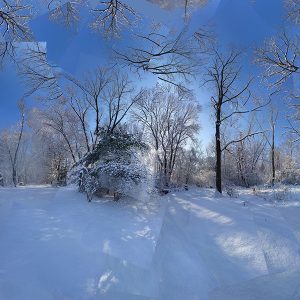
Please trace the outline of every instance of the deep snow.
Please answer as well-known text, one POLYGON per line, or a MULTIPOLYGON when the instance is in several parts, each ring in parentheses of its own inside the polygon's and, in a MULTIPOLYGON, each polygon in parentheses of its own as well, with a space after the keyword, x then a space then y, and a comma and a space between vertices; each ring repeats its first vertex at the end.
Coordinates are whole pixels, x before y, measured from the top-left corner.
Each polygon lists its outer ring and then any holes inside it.
POLYGON ((140 299, 188 300, 192 299, 235 300, 266 299, 281 300, 300 299, 300 189, 293 188, 293 197, 288 202, 275 204, 252 195, 250 191, 242 191, 240 198, 215 198, 212 189, 195 189, 145 201, 122 201, 117 203, 103 200, 88 203, 83 195, 78 193, 73 188, 23 187, 16 189, 0 188, 0 299, 7 300, 56 300, 111 299, 115 300, 140 299))

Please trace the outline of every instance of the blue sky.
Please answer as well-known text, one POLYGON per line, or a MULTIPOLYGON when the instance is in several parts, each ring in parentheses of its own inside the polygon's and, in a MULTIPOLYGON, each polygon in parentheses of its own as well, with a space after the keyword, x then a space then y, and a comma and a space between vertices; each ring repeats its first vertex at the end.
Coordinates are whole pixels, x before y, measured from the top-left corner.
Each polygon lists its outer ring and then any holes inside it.
MULTIPOLYGON (((197 30, 200 26, 212 23, 218 35, 220 44, 228 46, 233 45, 243 48, 245 52, 243 59, 243 76, 246 80, 249 73, 253 73, 255 77, 259 75, 257 67, 252 64, 253 58, 253 46, 261 45, 264 40, 276 34, 283 26, 283 16, 284 12, 282 0, 211 0, 206 6, 194 10, 189 25, 190 30, 197 30)), ((76 32, 69 31, 61 25, 49 21, 47 12, 43 11, 37 14, 30 24, 37 41, 46 41, 48 57, 50 61, 79 78, 83 73, 92 69, 97 65, 103 65, 109 60, 113 48, 124 49, 131 43, 129 33, 124 32, 121 39, 107 41, 99 34, 92 32, 88 26, 88 15, 86 11, 82 11, 82 19, 76 32)), ((4 70, 0 71, 0 87, 1 93, 0 100, 1 106, 0 117, 0 128, 11 126, 18 119, 16 102, 23 96, 24 88, 16 73, 14 65, 8 65, 4 70)), ((127 2, 135 8, 143 18, 142 24, 146 26, 153 22, 160 22, 171 29, 184 27, 183 8, 168 10, 162 8, 145 0, 127 0, 127 2)), ((202 88, 198 89, 196 80, 196 97, 203 107, 203 111, 200 118, 202 126, 201 138, 206 145, 211 139, 213 130, 213 124, 209 117, 210 113, 209 104, 210 95, 209 91, 202 88)), ((267 90, 259 84, 258 79, 255 89, 260 90, 263 95, 267 90)), ((153 78, 145 77, 146 86, 153 82, 153 78)), ((281 101, 275 99, 279 108, 284 107, 281 101)), ((34 99, 28 99, 30 105, 35 105, 34 99)), ((281 120, 279 125, 284 126, 285 122, 281 120)))

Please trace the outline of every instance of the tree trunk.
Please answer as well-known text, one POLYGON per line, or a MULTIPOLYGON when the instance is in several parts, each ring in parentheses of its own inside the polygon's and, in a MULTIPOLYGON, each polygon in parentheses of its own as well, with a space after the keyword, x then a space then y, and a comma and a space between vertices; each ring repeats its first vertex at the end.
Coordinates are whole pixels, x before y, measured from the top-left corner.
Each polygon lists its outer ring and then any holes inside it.
POLYGON ((220 193, 222 193, 222 183, 221 160, 221 153, 222 155, 220 136, 220 118, 221 114, 219 108, 217 112, 216 129, 215 135, 216 149, 216 190, 220 193))
POLYGON ((168 174, 168 163, 166 151, 164 151, 164 155, 163 168, 163 186, 164 188, 168 188, 169 187, 168 174))
POLYGON ((19 103, 19 107, 21 114, 22 117, 21 122, 21 127, 18 139, 17 145, 12 162, 12 177, 14 186, 17 187, 17 174, 16 169, 17 161, 19 150, 20 145, 23 133, 24 127, 25 118, 24 111, 24 103, 22 102, 19 103))
POLYGON ((14 186, 17 187, 17 175, 15 166, 13 166, 13 168, 12 177, 14 186))
POLYGON ((88 136, 86 130, 84 123, 82 126, 83 126, 83 130, 85 138, 86 148, 87 148, 87 152, 90 152, 90 148, 88 136))
POLYGON ((272 163, 272 179, 271 183, 272 187, 274 186, 275 182, 275 130, 274 125, 273 123, 272 134, 272 145, 271 149, 272 163))

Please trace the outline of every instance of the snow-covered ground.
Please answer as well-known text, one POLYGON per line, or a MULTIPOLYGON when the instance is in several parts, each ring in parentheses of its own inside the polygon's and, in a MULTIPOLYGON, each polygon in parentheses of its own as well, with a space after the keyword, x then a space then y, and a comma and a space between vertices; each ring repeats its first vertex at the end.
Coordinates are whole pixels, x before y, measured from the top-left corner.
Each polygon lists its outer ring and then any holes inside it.
POLYGON ((212 189, 194 189, 147 201, 121 201, 117 203, 108 201, 87 202, 85 197, 71 188, 31 187, 24 187, 16 189, 0 189, 0 300, 37 300, 132 299, 154 299, 175 300, 204 299, 224 300, 228 299, 283 300, 300 299, 300 190, 294 187, 292 197, 284 203, 275 204, 253 195, 248 191, 242 191, 240 198, 215 198, 212 189))

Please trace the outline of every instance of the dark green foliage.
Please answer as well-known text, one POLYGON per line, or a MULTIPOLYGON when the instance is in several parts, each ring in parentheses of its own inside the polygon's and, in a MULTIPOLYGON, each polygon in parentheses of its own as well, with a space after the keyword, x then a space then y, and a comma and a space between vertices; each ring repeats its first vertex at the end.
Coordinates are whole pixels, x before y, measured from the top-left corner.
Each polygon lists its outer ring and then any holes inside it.
POLYGON ((147 145, 139 141, 137 137, 131 134, 119 132, 120 133, 109 134, 105 135, 100 141, 94 150, 86 156, 83 160, 85 166, 89 166, 93 164, 101 159, 104 162, 109 162, 112 160, 117 160, 121 159, 123 161, 128 161, 131 157, 131 153, 132 149, 138 150, 142 151, 147 149, 147 145))

